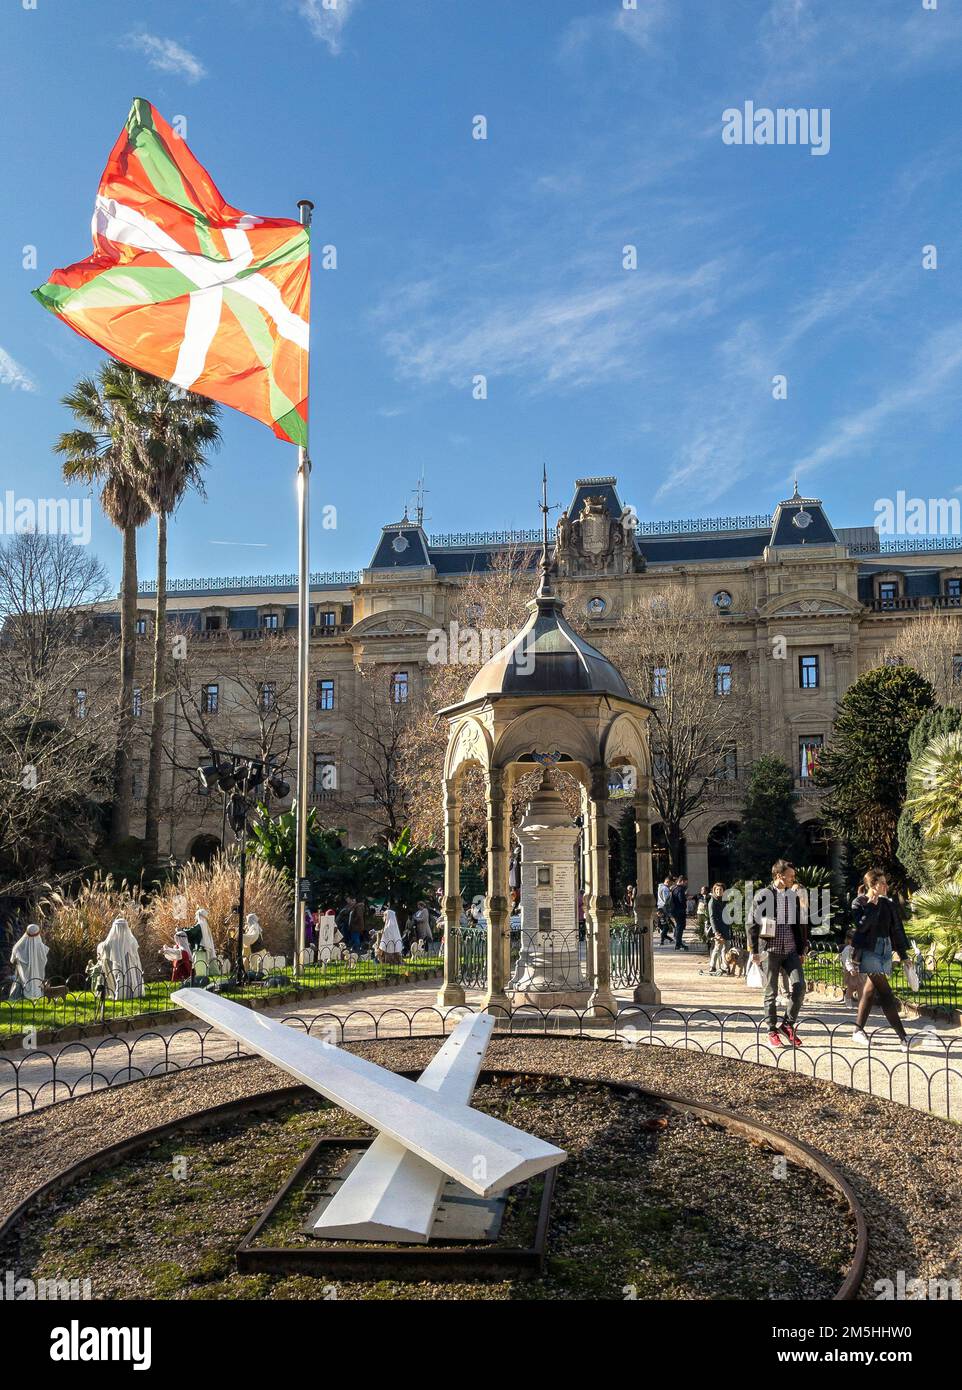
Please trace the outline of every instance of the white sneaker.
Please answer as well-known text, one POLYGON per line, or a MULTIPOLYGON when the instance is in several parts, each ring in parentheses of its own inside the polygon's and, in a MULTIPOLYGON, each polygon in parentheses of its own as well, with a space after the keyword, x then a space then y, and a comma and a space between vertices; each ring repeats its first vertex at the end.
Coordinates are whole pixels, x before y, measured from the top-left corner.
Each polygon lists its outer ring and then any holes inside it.
POLYGON ((908 1053, 910 1050, 914 1042, 918 1041, 918 1035, 907 1035, 906 1039, 899 1042, 900 1050, 904 1053, 908 1053))
POLYGON ((854 1028, 852 1035, 852 1040, 855 1042, 868 1045, 870 1041, 863 1029, 859 1028, 854 1028))

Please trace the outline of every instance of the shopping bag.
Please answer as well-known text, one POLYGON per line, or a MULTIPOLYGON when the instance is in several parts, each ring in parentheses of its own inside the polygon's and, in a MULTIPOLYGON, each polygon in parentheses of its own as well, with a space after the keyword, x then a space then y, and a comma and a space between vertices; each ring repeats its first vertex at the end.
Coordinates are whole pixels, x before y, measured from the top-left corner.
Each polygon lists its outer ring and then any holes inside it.
POLYGON ((907 981, 912 991, 917 993, 920 988, 920 982, 917 969, 912 962, 906 962, 903 967, 904 973, 907 981))
POLYGON ((757 962, 751 960, 746 973, 746 986, 749 988, 760 989, 764 987, 764 981, 761 969, 757 962))

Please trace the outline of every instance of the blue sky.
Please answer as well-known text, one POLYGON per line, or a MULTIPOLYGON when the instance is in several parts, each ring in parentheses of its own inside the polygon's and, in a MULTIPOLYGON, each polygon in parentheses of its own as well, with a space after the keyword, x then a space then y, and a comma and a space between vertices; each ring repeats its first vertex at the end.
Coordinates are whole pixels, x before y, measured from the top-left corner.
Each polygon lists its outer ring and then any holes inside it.
MULTIPOLYGON (((3 202, 0 208, 0 497, 64 494, 50 444, 68 421, 59 396, 102 355, 37 306, 27 291, 89 251, 89 221, 99 175, 135 94, 187 120, 187 141, 231 202, 253 213, 294 216, 297 197, 316 201, 314 243, 337 246, 337 270, 315 270, 312 369, 313 569, 356 568, 369 560, 381 523, 398 518, 424 468, 429 531, 535 525, 540 463, 547 460, 553 501, 567 500, 574 476, 613 473, 643 520, 770 510, 799 470, 801 491, 822 496, 836 524, 871 523, 876 497, 957 493, 962 396, 962 325, 960 255, 962 0, 769 0, 572 0, 336 0, 205 0, 205 4, 7 0, 0 18, 3 202), (723 144, 723 112, 751 100, 758 107, 829 108, 831 148, 818 158, 805 146, 723 144), (321 529, 323 506, 337 507, 337 530, 321 529), (935 244, 939 268, 923 270, 923 246, 935 244), (787 376, 787 399, 773 399, 774 375, 787 376), (38 269, 23 269, 23 247, 36 246, 38 269), (637 270, 623 268, 623 246, 637 247, 637 270), (475 116, 487 118, 487 140, 471 138, 475 116), (475 375, 488 378, 487 400, 472 395, 475 375)), ((292 451, 255 422, 225 411, 225 445, 208 472, 208 501, 186 500, 171 531, 172 576, 286 571, 296 566, 292 451)), ((92 545, 116 574, 120 546, 97 515, 92 545)), ((142 533, 141 575, 153 576, 152 535, 142 533)))

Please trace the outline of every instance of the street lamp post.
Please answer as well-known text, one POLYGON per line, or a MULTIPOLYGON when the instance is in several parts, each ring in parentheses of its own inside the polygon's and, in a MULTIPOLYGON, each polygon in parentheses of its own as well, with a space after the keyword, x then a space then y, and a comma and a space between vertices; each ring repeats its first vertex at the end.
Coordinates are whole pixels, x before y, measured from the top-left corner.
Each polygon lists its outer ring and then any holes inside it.
POLYGON ((223 795, 225 824, 229 822, 240 850, 238 912, 235 965, 232 980, 239 987, 246 979, 243 963, 243 935, 245 915, 248 822, 251 813, 256 807, 258 789, 266 782, 268 788, 278 799, 287 796, 290 790, 272 756, 260 757, 211 748, 211 763, 197 767, 201 784, 208 789, 218 788, 223 795))

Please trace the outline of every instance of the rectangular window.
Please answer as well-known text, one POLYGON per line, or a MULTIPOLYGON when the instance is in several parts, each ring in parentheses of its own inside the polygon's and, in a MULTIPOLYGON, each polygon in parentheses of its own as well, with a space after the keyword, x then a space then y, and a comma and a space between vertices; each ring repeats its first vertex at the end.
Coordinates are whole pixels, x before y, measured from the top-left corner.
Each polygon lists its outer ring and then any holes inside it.
POLYGON ((715 669, 715 692, 717 696, 726 696, 731 694, 732 688, 732 665, 727 663, 717 665, 715 669))
POLYGON ((315 753, 313 768, 313 794, 318 795, 336 790, 337 786, 337 772, 336 763, 332 754, 328 753, 315 753))
POLYGON ((219 686, 216 684, 207 684, 202 687, 201 694, 201 712, 206 715, 216 715, 218 711, 219 699, 219 686))
POLYGON ((316 688, 316 709, 326 711, 333 710, 335 706, 334 680, 318 680, 316 688))
POLYGON ((879 600, 883 603, 894 603, 898 597, 898 585, 897 581, 884 581, 879 583, 878 590, 879 600))
POLYGON ((279 616, 275 613, 262 614, 261 621, 261 626, 265 629, 276 630, 279 625, 279 616))
POLYGON ((407 671, 395 671, 392 676, 392 699, 395 704, 405 703, 408 698, 409 688, 407 671))
POLYGON ((962 578, 954 577, 956 578, 949 578, 946 582, 945 592, 947 597, 958 600, 962 597, 962 578))
POLYGON ((276 682, 263 682, 259 688, 259 703, 262 711, 268 711, 274 708, 276 697, 276 682))
POLYGON ((147 619, 142 617, 136 619, 136 635, 146 635, 147 631, 147 619))
POLYGON ((206 631, 218 631, 222 629, 223 619, 219 616, 206 616, 204 626, 206 631))
POLYGON ((74 701, 74 714, 77 719, 85 719, 87 714, 87 690, 82 689, 75 689, 73 693, 74 701))
POLYGON ((324 610, 319 613, 320 626, 323 628, 334 628, 336 625, 336 612, 333 610, 324 610))
POLYGON ((666 697, 668 692, 668 669, 665 667, 655 667, 653 670, 652 683, 652 693, 654 697, 666 697))
POLYGON ((799 737, 799 775, 801 780, 808 780, 812 778, 820 757, 825 737, 821 735, 812 735, 799 737))
POLYGON ((801 689, 817 689, 820 684, 820 660, 818 655, 800 655, 799 660, 799 685, 801 689))
POLYGON ((132 714, 134 718, 142 718, 143 708, 142 688, 135 687, 132 696, 132 714))
POLYGON ((730 747, 723 750, 717 766, 715 776, 718 781, 736 781, 738 776, 737 753, 737 747, 730 747))

